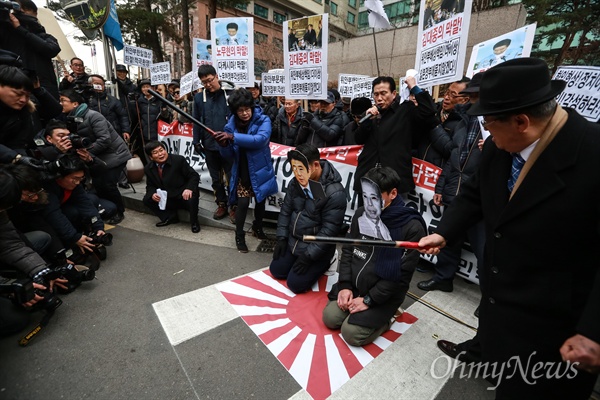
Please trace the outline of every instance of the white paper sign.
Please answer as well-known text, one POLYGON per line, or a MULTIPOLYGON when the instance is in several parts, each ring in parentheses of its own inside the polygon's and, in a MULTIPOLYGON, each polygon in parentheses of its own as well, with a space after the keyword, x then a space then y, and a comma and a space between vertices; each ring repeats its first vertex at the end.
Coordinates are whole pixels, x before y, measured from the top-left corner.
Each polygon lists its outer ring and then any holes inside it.
POLYGON ((167 84, 171 82, 170 62, 166 61, 168 62, 163 62, 150 65, 151 79, 151 85, 163 84, 167 84))
POLYGON ((372 90, 372 83, 375 78, 369 78, 359 81, 355 81, 352 85, 352 99, 360 97, 364 97, 369 98, 373 103, 372 90))
POLYGON ((419 72, 420 82, 423 86, 432 86, 460 80, 463 75, 472 5, 472 0, 466 0, 462 2, 433 2, 426 0, 421 0, 419 26, 416 55, 415 68, 419 72))
POLYGON ((286 91, 285 96, 292 99, 327 99, 327 62, 328 14, 321 14, 288 21, 284 21, 283 27, 284 47, 284 63, 286 91))
POLYGON ((600 118, 600 67, 596 66, 560 66, 557 70, 553 78, 554 79, 567 81, 567 85, 565 89, 557 98, 558 103, 565 107, 569 107, 574 109, 581 115, 591 122, 597 122, 600 118))
POLYGON ((124 45, 124 64, 137 66, 146 68, 150 68, 152 61, 153 54, 151 50, 143 48, 126 45, 124 45))
POLYGON ((338 79, 338 91, 341 97, 346 97, 353 98, 353 86, 354 82, 361 81, 369 78, 369 76, 367 75, 343 74, 339 74, 338 79))
POLYGON ((193 84, 194 78, 197 75, 195 71, 192 71, 182 76, 180 82, 180 96, 183 96, 188 93, 191 93, 193 84))
POLYGON ((254 43, 253 18, 219 18, 211 20, 211 28, 213 55, 213 62, 220 79, 229 81, 239 86, 246 87, 254 86, 254 43))
POLYGON ((285 96, 285 76, 283 72, 281 73, 262 73, 262 95, 265 97, 270 97, 285 96))

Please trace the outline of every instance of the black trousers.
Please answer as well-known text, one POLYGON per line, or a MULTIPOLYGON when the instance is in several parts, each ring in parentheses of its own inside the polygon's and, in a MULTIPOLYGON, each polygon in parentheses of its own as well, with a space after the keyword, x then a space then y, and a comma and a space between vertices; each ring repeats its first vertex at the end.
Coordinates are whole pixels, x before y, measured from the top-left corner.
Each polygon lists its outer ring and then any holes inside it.
POLYGON ((96 171, 92 171, 93 186, 96 190, 97 195, 101 198, 108 200, 115 204, 119 213, 123 213, 125 210, 124 204, 119 190, 117 185, 122 171, 125 167, 126 163, 120 165, 113 168, 96 171))
POLYGON ((198 222, 199 192, 193 192, 193 196, 188 200, 184 200, 180 195, 174 198, 168 198, 165 210, 160 210, 158 203, 152 200, 152 193, 147 193, 142 202, 157 216, 163 221, 177 216, 177 210, 182 209, 187 210, 190 214, 190 219, 191 223, 198 222))
POLYGON ((227 205, 228 201, 228 197, 223 180, 223 174, 225 174, 225 178, 229 183, 229 178, 231 173, 232 163, 231 161, 221 156, 220 151, 205 150, 206 162, 212 182, 212 187, 215 197, 215 202, 218 204, 222 204, 227 205))

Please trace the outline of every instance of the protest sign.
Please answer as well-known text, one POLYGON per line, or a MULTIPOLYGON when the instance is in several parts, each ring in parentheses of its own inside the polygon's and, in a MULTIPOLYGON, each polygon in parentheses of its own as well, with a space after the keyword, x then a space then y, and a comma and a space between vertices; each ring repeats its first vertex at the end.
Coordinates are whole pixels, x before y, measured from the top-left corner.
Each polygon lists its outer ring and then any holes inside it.
POLYGON ((211 31, 213 54, 213 64, 216 69, 220 79, 229 81, 237 85, 244 87, 248 87, 253 86, 254 80, 254 43, 253 18, 238 17, 240 18, 220 18, 211 20, 211 31))
POLYGON ((286 87, 285 96, 292 99, 327 99, 327 58, 328 14, 321 14, 283 22, 285 82, 286 87))
POLYGON ((565 89, 557 98, 558 103, 565 107, 571 107, 584 117, 591 122, 598 122, 600 118, 600 67, 596 66, 560 66, 557 70, 553 78, 554 79, 566 81, 567 85, 565 89))
POLYGON ((353 82, 352 87, 352 99, 360 97, 364 97, 369 98, 373 103, 372 90, 372 83, 375 78, 368 78, 363 80, 353 82))
POLYGON ((263 97, 270 97, 285 96, 285 75, 283 72, 279 73, 274 73, 262 73, 262 93, 263 97))
POLYGON ((419 85, 430 86, 442 84, 460 80, 463 74, 472 5, 472 0, 466 0, 462 2, 433 2, 429 0, 421 0, 419 24, 415 68, 419 73, 419 85))
POLYGON ((483 72, 493 66, 514 58, 529 57, 532 48, 536 27, 536 22, 513 31, 478 44, 473 47, 466 76, 470 77, 479 72, 483 72))
POLYGON ((194 79, 197 75, 195 71, 192 71, 182 76, 180 82, 180 96, 183 96, 189 93, 191 93, 194 79))
POLYGON ((152 63, 152 59, 153 55, 152 50, 132 46, 128 45, 124 45, 124 64, 147 68, 149 68, 152 63))
POLYGON ((338 75, 338 91, 341 97, 346 97, 353 98, 353 84, 358 81, 363 81, 361 80, 369 79, 369 75, 341 74, 338 75))
POLYGON ((164 84, 169 84, 171 81, 170 63, 168 62, 163 62, 150 65, 151 81, 151 85, 164 84))

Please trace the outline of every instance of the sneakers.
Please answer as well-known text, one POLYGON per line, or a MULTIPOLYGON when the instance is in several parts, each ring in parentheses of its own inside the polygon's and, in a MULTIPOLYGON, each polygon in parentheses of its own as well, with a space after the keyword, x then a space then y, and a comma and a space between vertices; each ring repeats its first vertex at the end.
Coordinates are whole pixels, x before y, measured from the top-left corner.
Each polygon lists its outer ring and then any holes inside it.
POLYGON ((245 233, 237 233, 235 234, 236 246, 239 252, 243 253, 247 253, 248 252, 248 248, 245 241, 245 233))
POLYGON ((123 221, 124 217, 124 214, 122 213, 118 213, 106 221, 106 223, 112 225, 116 225, 123 221))
POLYGON ((236 207, 234 205, 229 211, 229 218, 231 223, 234 224, 236 223, 236 219, 235 215, 236 211, 236 207))
POLYGON ((218 220, 223 219, 227 214, 227 208, 226 204, 219 204, 213 215, 213 219, 218 220))
POLYGON ((260 240, 264 240, 268 239, 267 235, 264 232, 262 228, 262 224, 257 223, 257 221, 253 221, 252 228, 252 230, 253 236, 257 237, 260 240))

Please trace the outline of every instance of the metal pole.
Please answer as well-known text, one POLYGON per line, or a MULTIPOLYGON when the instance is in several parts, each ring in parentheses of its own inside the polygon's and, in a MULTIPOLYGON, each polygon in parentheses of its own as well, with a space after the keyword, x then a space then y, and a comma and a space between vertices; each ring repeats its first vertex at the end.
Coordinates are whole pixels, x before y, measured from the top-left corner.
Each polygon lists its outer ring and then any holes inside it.
POLYGON ((378 54, 376 41, 375 34, 375 28, 372 28, 372 32, 374 44, 375 54, 376 59, 377 71, 378 76, 380 76, 380 71, 378 58, 378 54))

